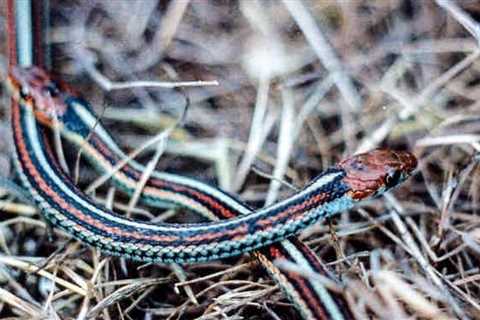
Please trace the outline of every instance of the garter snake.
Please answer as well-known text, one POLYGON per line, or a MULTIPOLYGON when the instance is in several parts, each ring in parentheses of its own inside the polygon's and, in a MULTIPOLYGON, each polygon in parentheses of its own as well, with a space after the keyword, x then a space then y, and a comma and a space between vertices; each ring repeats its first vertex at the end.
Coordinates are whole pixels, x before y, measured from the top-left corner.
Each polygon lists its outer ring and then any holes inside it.
MULTIPOLYGON (((416 161, 413 155, 404 151, 377 150, 354 156, 326 170, 298 193, 273 205, 242 216, 223 221, 193 224, 158 224, 126 218, 96 203, 82 193, 58 167, 40 128, 35 119, 50 119, 53 115, 50 109, 56 99, 62 99, 60 89, 55 86, 44 86, 41 69, 33 68, 12 68, 9 77, 9 86, 18 105, 11 112, 17 163, 23 182, 41 209, 45 218, 74 237, 109 253, 147 262, 182 263, 202 262, 234 256, 263 247, 286 238, 322 219, 353 207, 355 203, 368 199, 390 189, 406 179, 416 167, 416 161)), ((158 180, 158 187, 174 205, 179 198, 187 197, 183 194, 199 188, 193 184, 188 191, 175 181, 175 176, 169 176, 170 179, 158 180)), ((195 211, 220 210, 210 201, 212 196, 228 202, 217 188, 202 191, 207 197, 189 194, 187 198, 198 196, 198 204, 204 207, 195 211)), ((56 117, 63 117, 73 130, 81 134, 87 129, 75 116, 72 108, 56 109, 56 117)))
MULTIPOLYGON (((293 261, 303 270, 311 270, 320 274, 328 274, 315 254, 304 244, 298 240, 292 238, 271 245, 261 253, 257 252, 256 255, 265 267, 273 276, 282 289, 286 292, 290 299, 297 307, 304 319, 351 319, 348 308, 342 297, 333 292, 329 292, 317 281, 308 277, 304 278, 296 273, 278 269, 270 260, 281 258, 293 261)), ((11 19, 15 15, 9 14, 9 31, 10 63, 13 67, 17 62, 22 65, 29 65, 33 63, 43 65, 42 52, 42 33, 35 33, 33 46, 28 42, 33 39, 22 35, 26 32, 16 32, 15 25, 24 25, 31 26, 31 21, 42 21, 38 12, 33 14, 31 20, 24 21, 31 18, 29 14, 18 15, 15 20, 11 19), (17 59, 16 44, 28 49, 35 48, 36 55, 30 50, 20 50, 18 60, 17 59)), ((232 216, 222 216, 221 213, 248 214, 252 210, 240 202, 234 197, 230 197, 229 201, 223 204, 217 201, 220 206, 224 205, 228 209, 230 204, 235 203, 240 204, 240 210, 221 210, 211 213, 210 219, 218 219, 231 218, 232 216)), ((116 154, 119 149, 111 140, 109 144, 104 143, 110 153, 116 154)), ((83 108, 87 115, 92 113, 86 104, 75 98, 78 108, 83 108)), ((99 157, 103 157, 107 154, 94 148, 97 152, 95 157, 90 155, 89 160, 95 162, 99 157)), ((118 173, 112 174, 112 180, 117 186, 121 186, 121 180, 118 173)), ((204 190, 209 190, 211 187, 196 180, 196 185, 200 187, 200 193, 204 190)), ((153 196, 150 203, 152 205, 160 204, 164 199, 153 196)), ((130 187, 135 188, 137 183, 136 179, 130 179, 130 187)), ((96 161, 97 167, 100 171, 108 170, 108 167, 101 167, 96 161)), ((13 12, 22 11, 24 7, 14 8, 13 12)), ((136 169, 142 171, 142 165, 135 164, 136 169)), ((181 206, 188 207, 191 202, 185 202, 181 206)), ((9 10, 13 8, 12 1, 9 1, 9 10)), ((98 125, 88 129, 97 131, 98 125)), ((19 104, 13 104, 11 108, 18 108, 19 104)), ((132 188, 123 190, 131 194, 132 188)), ((68 131, 64 130, 65 136, 68 140, 68 131)), ((189 208, 193 210, 202 206, 195 206, 189 208)), ((123 158, 123 154, 119 153, 119 158, 123 158)), ((129 171, 122 167, 120 171, 129 171)), ((75 137, 74 133, 69 137, 75 137)), ((227 200, 230 195, 226 194, 227 200)), ((36 22, 36 26, 41 25, 36 22)), ((143 201, 147 200, 146 196, 143 201)))

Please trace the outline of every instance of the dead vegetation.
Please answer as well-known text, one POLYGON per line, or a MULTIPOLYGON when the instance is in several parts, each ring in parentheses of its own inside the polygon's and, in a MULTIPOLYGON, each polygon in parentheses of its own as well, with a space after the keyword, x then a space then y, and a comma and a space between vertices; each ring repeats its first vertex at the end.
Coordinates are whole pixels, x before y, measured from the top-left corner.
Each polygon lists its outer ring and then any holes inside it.
MULTIPOLYGON (((420 167, 415 176, 389 195, 303 232, 301 237, 346 284, 346 297, 359 318, 388 319, 419 318, 423 319, 480 318, 479 279, 480 221, 478 217, 480 132, 479 78, 480 5, 474 1, 457 3, 449 1, 205 1, 51 1, 51 37, 53 69, 87 98, 126 150, 132 150, 173 125, 185 106, 183 92, 159 87, 161 82, 188 81, 217 81, 219 85, 183 88, 191 100, 183 126, 175 129, 157 168, 209 181, 237 194, 257 208, 295 192, 281 181, 300 187, 325 168, 347 155, 379 146, 412 150, 420 159, 420 167), (135 81, 154 81, 153 86, 144 86, 135 81)), ((288 300, 250 256, 214 263, 177 268, 158 265, 143 265, 105 256, 55 231, 54 243, 47 240, 46 227, 35 210, 5 180, 0 201, 0 318, 94 319, 193 319, 294 319, 300 317, 288 300)), ((193 218, 188 212, 155 210, 138 206, 131 210, 133 215, 172 221, 186 221, 193 218)), ((94 195, 107 204, 127 208, 130 200, 108 188, 107 182, 94 195)), ((10 166, 11 140, 1 140, 0 163, 5 179, 15 177, 10 166)), ((79 184, 86 187, 99 177, 82 161, 79 168, 79 184)), ((3 137, 9 136, 8 99, 4 93, 0 131, 3 137)), ((67 164, 75 164, 75 154, 66 146, 67 164)), ((138 158, 147 163, 154 153, 146 151, 138 158)), ((3 53, 1 62, 5 71, 7 58, 3 53)))

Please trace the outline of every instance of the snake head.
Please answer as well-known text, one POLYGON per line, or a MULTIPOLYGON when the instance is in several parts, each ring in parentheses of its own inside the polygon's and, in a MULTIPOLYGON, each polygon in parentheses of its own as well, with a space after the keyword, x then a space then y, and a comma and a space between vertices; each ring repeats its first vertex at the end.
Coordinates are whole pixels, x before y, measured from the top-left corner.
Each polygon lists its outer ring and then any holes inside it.
POLYGON ((54 81, 48 73, 42 69, 36 66, 22 67, 17 66, 10 69, 7 85, 14 99, 21 104, 33 108, 38 120, 47 124, 51 124, 55 116, 61 116, 66 112, 67 106, 64 102, 64 98, 67 93, 71 94, 70 88, 64 83, 60 81, 54 81))
POLYGON ((369 152, 356 155, 339 163, 338 167, 344 170, 346 174, 343 181, 350 187, 350 194, 353 199, 359 201, 382 193, 396 186, 408 178, 413 172, 417 165, 417 160, 414 155, 406 151, 396 151, 385 149, 377 149, 369 152))

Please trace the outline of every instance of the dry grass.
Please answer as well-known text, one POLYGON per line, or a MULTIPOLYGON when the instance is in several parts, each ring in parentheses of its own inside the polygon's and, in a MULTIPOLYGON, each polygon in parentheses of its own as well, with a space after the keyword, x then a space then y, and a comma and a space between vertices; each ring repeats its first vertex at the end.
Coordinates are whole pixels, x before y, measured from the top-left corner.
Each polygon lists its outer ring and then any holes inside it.
MULTIPOLYGON (((218 184, 258 207, 293 193, 281 180, 300 187, 324 168, 348 154, 380 146, 413 150, 421 162, 417 174, 395 192, 332 220, 330 224, 319 224, 300 235, 346 283, 346 296, 362 318, 387 319, 416 318, 480 318, 479 284, 480 220, 477 215, 479 198, 480 104, 479 26, 472 17, 480 18, 480 5, 471 0, 460 7, 448 1, 317 1, 313 2, 247 1, 79 1, 53 1, 51 38, 54 69, 88 98, 125 149, 132 150, 173 124, 182 111, 185 100, 179 91, 139 86, 106 90, 105 77, 118 83, 141 81, 218 81, 219 86, 186 88, 192 103, 186 116, 185 127, 175 129, 157 168, 195 177, 218 184)), ((250 256, 215 263, 177 268, 158 265, 143 265, 105 256, 55 231, 55 242, 47 241, 45 225, 32 207, 19 199, 13 188, 6 186, 0 204, 0 318, 96 319, 191 319, 296 319, 298 314, 275 285, 250 256)), ((185 221, 187 214, 136 207, 130 214, 185 221)), ((95 194, 99 200, 128 210, 130 200, 103 187, 95 194)), ((0 164, 5 178, 12 178, 10 165, 11 139, 0 140, 0 164)), ((84 162, 80 162, 79 185, 88 186, 97 176, 84 162)), ((9 136, 8 111, 2 111, 1 136, 9 136)), ((75 163, 75 154, 66 148, 67 163, 75 163)), ((3 95, 3 110, 8 110, 8 99, 3 95)), ((146 164, 149 151, 139 156, 146 164)))

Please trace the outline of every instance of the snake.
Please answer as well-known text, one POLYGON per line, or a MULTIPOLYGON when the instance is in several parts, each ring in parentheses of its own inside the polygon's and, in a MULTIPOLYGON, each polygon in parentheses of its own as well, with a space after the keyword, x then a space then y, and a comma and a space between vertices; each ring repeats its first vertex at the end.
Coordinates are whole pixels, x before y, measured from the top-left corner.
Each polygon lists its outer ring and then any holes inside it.
MULTIPOLYGON (((295 237, 291 237, 286 240, 272 244, 261 251, 256 251, 255 255, 265 268, 272 276, 296 307, 304 319, 350 319, 354 316, 350 314, 347 303, 342 296, 328 290, 314 278, 304 277, 297 273, 279 269, 271 260, 276 259, 285 259, 295 262, 302 269, 316 273, 330 275, 313 251, 306 245, 295 237)), ((32 32, 33 25, 37 27, 42 25, 42 15, 33 7, 32 15, 26 6, 21 6, 13 1, 8 1, 9 13, 8 17, 10 57, 10 66, 20 65, 25 66, 34 64, 43 66, 48 65, 48 50, 44 51, 45 47, 42 32, 32 32), (34 36, 29 38, 29 34, 34 36)), ((224 204, 212 196, 212 200, 228 209, 230 204, 236 203, 236 210, 222 210, 212 211, 210 215, 205 215, 208 211, 197 212, 210 219, 223 219, 233 217, 221 215, 227 213, 241 213, 246 214, 252 211, 249 207, 242 203, 237 198, 225 193, 224 196, 229 200, 224 204)), ((88 159, 97 164, 96 168, 103 172, 109 170, 108 166, 102 167, 96 159, 106 156, 107 152, 117 153, 121 159, 124 154, 116 152, 120 149, 116 146, 111 138, 107 143, 103 141, 106 150, 93 149, 94 153, 88 159)), ((112 173, 112 182, 119 187, 121 179, 120 175, 133 161, 131 160, 127 165, 112 173)), ((140 199, 147 203, 150 198, 150 205, 161 205, 165 199, 158 197, 158 193, 140 199)), ((83 100, 71 98, 71 101, 77 101, 76 108, 83 109, 83 113, 89 117, 93 114, 83 100)), ((193 211, 202 206, 188 206, 196 199, 176 198, 189 200, 183 203, 175 202, 193 211)), ((90 126, 89 130, 95 134, 105 129, 97 122, 95 126, 90 126)), ((196 179, 195 183, 199 188, 201 193, 211 187, 196 179)), ((65 138, 76 136, 75 131, 62 130, 65 138)), ((188 178, 184 178, 176 183, 188 182, 183 186, 188 188, 191 183, 188 178)), ((129 186, 136 187, 138 180, 131 179, 129 186)), ((12 111, 19 107, 18 103, 11 103, 12 111)), ((143 171, 141 165, 135 164, 136 169, 143 171)), ((132 194, 134 189, 128 187, 127 193, 132 194)), ((90 143, 90 139, 85 139, 82 144, 90 143)), ((63 130, 69 126, 61 126, 63 130)), ((73 106, 69 102, 66 106, 73 106)), ((41 115, 40 111, 35 114, 41 115)), ((62 98, 67 98, 70 94, 62 98)))
MULTIPOLYGON (((125 217, 99 204, 83 193, 59 167, 51 149, 37 122, 48 122, 56 117, 67 126, 69 131, 84 141, 90 131, 88 125, 78 117, 77 109, 67 107, 77 104, 75 96, 69 96, 63 104, 62 90, 54 82, 48 81, 41 69, 15 67, 9 72, 8 83, 13 98, 18 106, 12 110, 12 123, 17 167, 23 184, 31 194, 46 219, 75 238, 107 253, 145 262, 177 263, 182 264, 203 262, 235 256, 264 247, 292 236, 318 221, 352 208, 356 204, 380 195, 401 183, 411 175, 416 166, 416 158, 410 152, 379 149, 352 156, 327 169, 294 195, 267 207, 221 221, 185 224, 167 223, 155 223, 125 217)), ((196 185, 194 180, 186 181, 176 175, 164 174, 150 181, 163 202, 179 203, 194 198, 191 205, 198 212, 222 210, 215 202, 227 203, 238 212, 238 205, 218 189, 196 185), (183 184, 187 184, 189 188, 184 188, 183 184)), ((123 172, 127 177, 135 178, 138 173, 133 165, 123 172)), ((87 144, 83 146, 86 154, 94 154, 87 144)), ((102 139, 109 141, 110 137, 102 132, 102 139)), ((99 161, 117 161, 112 159, 95 159, 99 161)))

